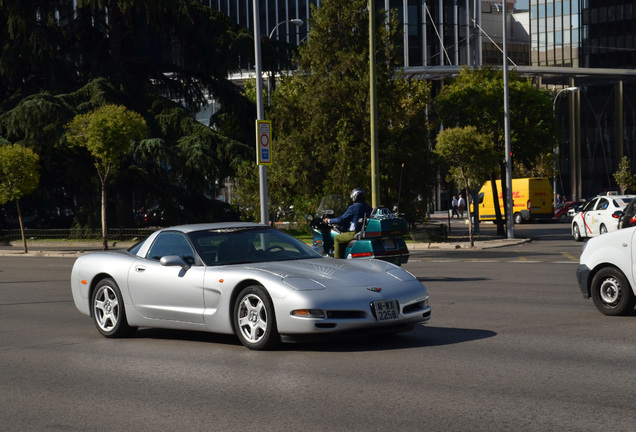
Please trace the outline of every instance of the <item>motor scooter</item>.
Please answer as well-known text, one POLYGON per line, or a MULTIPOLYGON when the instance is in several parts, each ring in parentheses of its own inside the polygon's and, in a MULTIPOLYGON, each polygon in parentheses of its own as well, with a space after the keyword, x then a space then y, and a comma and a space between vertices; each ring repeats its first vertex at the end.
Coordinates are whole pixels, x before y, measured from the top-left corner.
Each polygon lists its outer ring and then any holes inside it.
MULTIPOLYGON (((370 217, 366 217, 361 221, 362 230, 355 234, 354 238, 347 246, 345 250, 345 258, 349 259, 364 258, 375 258, 390 262, 399 266, 409 261, 409 252, 403 237, 408 231, 408 226, 406 220, 398 216, 385 207, 375 208, 370 217)), ((313 244, 325 255, 333 256, 334 236, 346 231, 343 227, 328 224, 324 222, 324 218, 333 218, 345 211, 347 206, 347 202, 343 195, 327 195, 322 201, 315 216, 307 215, 307 219, 312 236, 313 244)))

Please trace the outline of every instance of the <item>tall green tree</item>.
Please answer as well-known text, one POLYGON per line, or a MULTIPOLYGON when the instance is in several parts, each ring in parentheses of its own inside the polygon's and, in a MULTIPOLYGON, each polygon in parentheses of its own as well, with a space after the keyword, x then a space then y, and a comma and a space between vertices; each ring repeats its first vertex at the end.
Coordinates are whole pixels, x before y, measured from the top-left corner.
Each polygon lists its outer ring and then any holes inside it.
POLYGON ((15 202, 18 216, 22 240, 25 253, 28 253, 21 210, 19 200, 31 193, 37 188, 39 181, 39 156, 31 150, 16 144, 9 144, 5 139, 0 139, 0 206, 8 202, 15 202))
POLYGON ((94 158, 94 163, 101 185, 101 215, 103 244, 104 250, 108 250, 108 227, 106 214, 107 196, 107 183, 113 173, 117 171, 125 155, 132 151, 132 142, 143 138, 147 135, 146 121, 138 114, 130 111, 123 106, 113 105, 105 105, 94 111, 76 116, 67 126, 67 132, 66 137, 71 145, 85 147, 94 158))
MULTIPOLYGON (((495 148, 489 136, 478 132, 476 127, 471 126, 445 129, 438 134, 435 150, 449 165, 449 176, 451 181, 464 189, 467 200, 471 195, 471 191, 487 180, 496 160, 495 148)), ((474 246, 470 201, 467 206, 469 225, 469 235, 470 247, 474 246)))
POLYGON ((212 202, 225 177, 232 174, 242 159, 253 147, 255 108, 228 78, 232 72, 253 63, 253 37, 249 29, 241 28, 230 18, 198 2, 186 0, 0 0, 0 134, 37 152, 42 160, 42 181, 39 188, 25 200, 25 205, 54 207, 82 204, 82 208, 73 208, 77 224, 92 224, 92 211, 99 213, 99 205, 86 198, 98 185, 85 181, 86 154, 65 145, 63 126, 78 114, 82 114, 106 104, 122 104, 143 115, 147 119, 152 138, 177 156, 171 168, 155 158, 129 159, 114 181, 115 191, 129 209, 122 213, 132 214, 133 203, 144 201, 155 204, 167 200, 170 192, 174 197, 172 207, 189 209, 188 203, 212 202), (181 181, 177 175, 169 176, 172 182, 152 195, 142 194, 129 187, 131 178, 156 185, 156 173, 187 171, 189 178, 204 179, 194 187, 181 181), (212 128, 199 127, 193 117, 194 111, 209 100, 212 94, 222 108, 210 121, 212 128), (170 100, 178 100, 188 111, 174 104, 170 100), (180 171, 182 161, 189 161, 187 167, 180 171), (205 195, 194 198, 203 188, 205 195), (198 158, 192 156, 203 153, 206 157, 198 158), (250 143, 249 149, 240 143, 250 143))
MULTIPOLYGON (((495 146, 497 152, 499 169, 491 173, 493 188, 493 196, 498 197, 494 180, 498 177, 502 179, 503 196, 506 197, 505 182, 506 176, 503 89, 503 72, 490 69, 463 69, 458 76, 446 85, 434 99, 434 108, 444 127, 460 127, 472 125, 481 133, 489 136, 495 146)), ((546 91, 536 88, 529 80, 521 79, 512 71, 509 75, 509 97, 512 155, 514 164, 522 164, 527 167, 535 165, 538 155, 551 153, 557 138, 556 122, 553 115, 551 95, 546 91)), ((503 222, 498 205, 494 205, 497 215, 498 232, 501 236, 504 232, 503 222)))
MULTIPOLYGON (((273 123, 273 162, 268 171, 268 189, 273 207, 293 204, 297 214, 313 211, 324 194, 336 193, 347 194, 353 187, 371 188, 370 156, 369 55, 369 29, 368 4, 366 0, 341 1, 327 0, 312 10, 308 42, 299 48, 297 73, 282 79, 273 95, 273 105, 267 116, 273 123)), ((385 15, 378 14, 376 25, 378 50, 376 54, 381 188, 380 202, 385 205, 415 202, 417 194, 425 194, 434 177, 427 137, 426 104, 429 99, 429 86, 426 82, 408 80, 396 72, 401 53, 399 46, 401 40, 396 17, 391 17, 388 28, 385 15), (399 197, 400 170, 403 163, 406 188, 403 197, 399 197)), ((255 212, 258 207, 256 172, 254 162, 250 161, 244 166, 237 179, 241 203, 255 212)))

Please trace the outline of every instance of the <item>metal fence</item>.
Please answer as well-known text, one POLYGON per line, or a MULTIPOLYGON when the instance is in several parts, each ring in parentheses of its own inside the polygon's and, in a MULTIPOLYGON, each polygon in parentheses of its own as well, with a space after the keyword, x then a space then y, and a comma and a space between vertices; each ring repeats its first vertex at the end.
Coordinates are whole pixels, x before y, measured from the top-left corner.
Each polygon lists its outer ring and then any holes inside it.
MULTIPOLYGON (((57 239, 72 240, 97 240, 102 239, 102 234, 101 229, 70 228, 72 229, 25 229, 25 238, 32 240, 53 240, 57 239)), ((157 228, 114 228, 108 230, 108 237, 110 241, 131 241, 142 240, 150 235, 157 228)), ((0 239, 7 241, 12 241, 21 240, 21 233, 19 229, 11 229, 7 230, 0 230, 0 239)))

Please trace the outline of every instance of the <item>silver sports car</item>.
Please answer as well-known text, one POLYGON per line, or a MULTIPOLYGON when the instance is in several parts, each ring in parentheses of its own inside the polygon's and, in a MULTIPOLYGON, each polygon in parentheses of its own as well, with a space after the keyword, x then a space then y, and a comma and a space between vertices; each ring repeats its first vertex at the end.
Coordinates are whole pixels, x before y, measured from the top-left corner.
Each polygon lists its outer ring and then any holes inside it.
POLYGON ((324 334, 372 330, 395 332, 410 330, 415 324, 429 320, 431 312, 426 288, 408 272, 390 263, 372 259, 342 260, 324 257, 297 239, 273 228, 258 223, 229 223, 185 225, 159 230, 128 251, 108 251, 91 253, 79 257, 73 266, 71 284, 75 306, 84 314, 92 317, 99 332, 106 337, 121 337, 129 335, 139 326, 204 331, 236 335, 245 346, 251 349, 266 349, 281 341, 281 336, 291 339, 313 334, 324 334))

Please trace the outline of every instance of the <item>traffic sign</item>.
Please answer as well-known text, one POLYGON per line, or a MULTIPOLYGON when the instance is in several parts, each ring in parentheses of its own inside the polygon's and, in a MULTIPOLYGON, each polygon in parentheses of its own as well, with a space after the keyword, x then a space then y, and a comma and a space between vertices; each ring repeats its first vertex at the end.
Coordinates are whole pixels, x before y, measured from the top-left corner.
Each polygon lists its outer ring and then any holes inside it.
POLYGON ((263 120, 257 120, 257 161, 258 165, 269 165, 272 163, 271 134, 271 121, 263 120))

